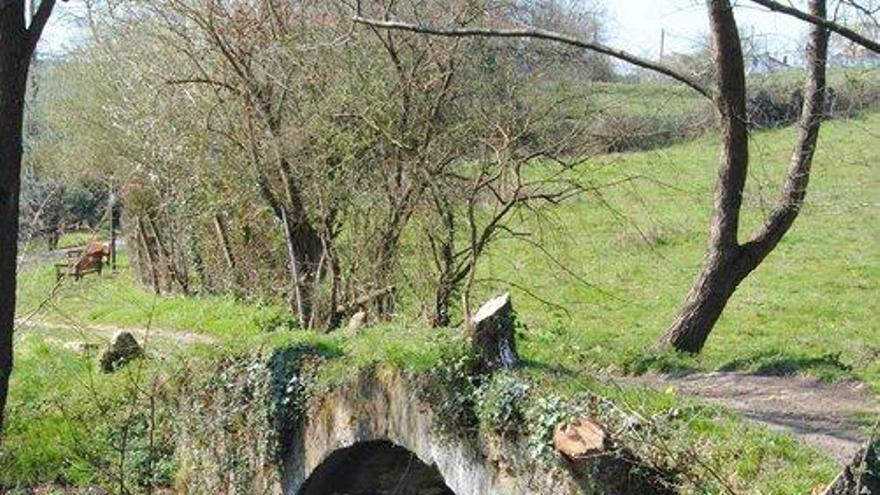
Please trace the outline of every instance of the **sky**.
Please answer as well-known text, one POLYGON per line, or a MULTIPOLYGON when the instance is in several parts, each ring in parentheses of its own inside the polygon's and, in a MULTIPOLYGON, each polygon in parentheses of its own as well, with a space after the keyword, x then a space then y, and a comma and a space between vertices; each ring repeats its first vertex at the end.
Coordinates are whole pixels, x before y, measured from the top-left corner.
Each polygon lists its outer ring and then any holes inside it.
MULTIPOLYGON (((665 53, 693 51, 694 47, 704 42, 708 26, 704 0, 602 0, 609 15, 606 42, 611 45, 650 58, 659 57, 661 30, 666 32, 665 53)), ((787 16, 771 13, 745 0, 736 0, 738 21, 745 33, 753 34, 758 43, 774 54, 795 54, 807 28, 800 22, 787 16)), ((58 4, 55 15, 46 29, 42 43, 41 50, 57 53, 74 44, 82 35, 82 30, 71 21, 71 14, 82 9, 76 0, 58 4)), ((796 5, 804 2, 795 0, 796 5)))
MULTIPOLYGON (((652 58, 659 56, 661 32, 666 31, 665 53, 692 51, 696 45, 704 45, 708 28, 708 19, 704 0, 605 0, 605 6, 611 18, 607 31, 607 44, 625 49, 634 53, 652 58)), ((734 1, 737 6, 737 20, 741 30, 749 35, 759 47, 776 54, 794 54, 803 43, 808 28, 803 23, 788 16, 772 13, 745 0, 734 1)))
MULTIPOLYGON (((58 2, 39 42, 38 49, 43 52, 62 52, 68 47, 74 45, 78 39, 82 38, 83 32, 71 18, 74 14, 78 14, 81 9, 81 5, 75 0, 67 2, 58 2)), ((29 0, 28 5, 33 0, 29 0)))

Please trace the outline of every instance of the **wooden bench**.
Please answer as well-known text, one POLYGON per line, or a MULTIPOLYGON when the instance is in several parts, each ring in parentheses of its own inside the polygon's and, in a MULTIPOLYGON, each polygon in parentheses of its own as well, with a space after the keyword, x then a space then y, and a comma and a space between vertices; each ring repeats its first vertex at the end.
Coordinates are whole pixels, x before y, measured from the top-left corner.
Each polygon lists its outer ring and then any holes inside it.
POLYGON ((79 280, 84 276, 91 273, 102 274, 105 258, 109 258, 109 249, 106 245, 98 243, 92 243, 84 249, 73 249, 66 252, 68 259, 66 263, 58 263, 54 264, 56 281, 60 281, 64 276, 73 276, 75 280, 79 280))

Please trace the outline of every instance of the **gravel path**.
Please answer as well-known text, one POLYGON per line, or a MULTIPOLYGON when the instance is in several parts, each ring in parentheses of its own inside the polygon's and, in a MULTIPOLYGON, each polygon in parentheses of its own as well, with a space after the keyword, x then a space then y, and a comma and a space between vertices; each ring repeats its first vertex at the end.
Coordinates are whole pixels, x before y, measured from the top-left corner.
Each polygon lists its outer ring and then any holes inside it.
POLYGON ((140 328, 98 324, 81 325, 66 324, 33 319, 25 322, 17 322, 17 331, 24 333, 36 334, 50 339, 67 342, 99 340, 108 342, 116 332, 127 331, 132 333, 140 343, 149 345, 150 341, 161 340, 163 344, 208 344, 217 342, 215 338, 208 335, 171 329, 157 328, 140 328))
POLYGON ((853 381, 824 383, 812 378, 793 376, 765 376, 742 373, 696 373, 680 377, 674 376, 651 375, 621 379, 620 383, 662 388, 675 387, 680 394, 720 404, 759 424, 791 432, 797 437, 842 462, 849 462, 869 434, 864 426, 865 417, 880 417, 880 403, 867 384, 853 381))

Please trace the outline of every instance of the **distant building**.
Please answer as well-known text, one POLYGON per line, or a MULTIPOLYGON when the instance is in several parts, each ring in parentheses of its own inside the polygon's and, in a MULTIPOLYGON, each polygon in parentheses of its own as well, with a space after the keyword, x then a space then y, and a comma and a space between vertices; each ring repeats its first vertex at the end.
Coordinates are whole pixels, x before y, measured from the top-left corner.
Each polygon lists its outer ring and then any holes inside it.
POLYGON ((788 56, 782 56, 781 59, 767 52, 762 53, 757 53, 750 56, 749 72, 753 74, 769 74, 787 70, 792 68, 789 62, 788 56))

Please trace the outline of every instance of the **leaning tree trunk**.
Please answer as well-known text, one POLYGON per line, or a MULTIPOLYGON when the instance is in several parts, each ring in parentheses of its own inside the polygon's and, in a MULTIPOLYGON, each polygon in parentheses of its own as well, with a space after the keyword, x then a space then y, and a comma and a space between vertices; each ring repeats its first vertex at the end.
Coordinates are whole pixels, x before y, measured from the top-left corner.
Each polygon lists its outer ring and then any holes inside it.
MULTIPOLYGON (((680 351, 699 352, 737 287, 768 255, 792 226, 805 199, 814 154, 822 121, 825 95, 828 32, 823 26, 813 25, 808 49, 809 73, 805 89, 805 97, 798 126, 800 133, 789 167, 780 198, 764 225, 746 244, 738 243, 739 218, 749 161, 745 77, 743 55, 737 27, 729 0, 708 0, 716 58, 716 103, 722 134, 722 153, 716 190, 709 249, 700 271, 677 317, 661 340, 661 345, 670 345, 680 351)), ((810 0, 811 15, 824 19, 826 15, 826 0, 810 0)))
POLYGON ((322 275, 316 271, 318 260, 322 252, 321 242, 315 230, 303 219, 293 217, 284 206, 280 208, 282 212, 281 217, 288 257, 292 291, 290 305, 297 314, 302 329, 309 328, 312 321, 312 313, 314 306, 312 286, 311 281, 322 275))
POLYGON ((142 263, 141 271, 143 278, 143 273, 149 273, 150 281, 152 287, 155 295, 160 295, 162 291, 162 284, 159 275, 159 271, 156 259, 157 255, 144 227, 144 223, 141 217, 137 217, 135 221, 136 225, 136 238, 138 239, 141 249, 138 250, 139 259, 142 263))
POLYGON ((708 255, 676 319, 669 329, 665 339, 678 350, 688 352, 699 352, 704 345, 712 329, 720 317, 727 303, 739 284, 752 269, 744 265, 737 249, 729 256, 716 252, 708 255))

